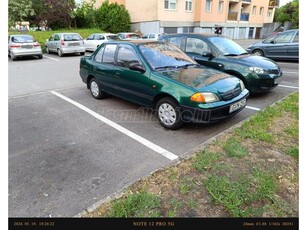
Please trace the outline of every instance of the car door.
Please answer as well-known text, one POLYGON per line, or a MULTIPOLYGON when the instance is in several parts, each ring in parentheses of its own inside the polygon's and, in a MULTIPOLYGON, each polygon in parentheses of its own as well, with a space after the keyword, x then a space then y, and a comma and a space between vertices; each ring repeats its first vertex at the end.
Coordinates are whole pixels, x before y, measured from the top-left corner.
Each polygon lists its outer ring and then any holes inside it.
POLYGON ((91 34, 88 38, 87 36, 85 43, 84 43, 86 51, 87 50, 93 50, 94 48, 93 43, 95 35, 93 34, 91 34))
POLYGON ((46 44, 49 50, 50 51, 54 51, 54 47, 53 49, 54 43, 53 45, 54 39, 54 35, 51 35, 46 44))
POLYGON ((296 33, 293 39, 287 46, 287 56, 292 59, 298 59, 299 57, 299 31, 296 31, 296 33))
POLYGON ((287 31, 276 35, 276 36, 269 45, 265 47, 266 51, 266 56, 272 58, 280 58, 288 56, 288 48, 291 43, 292 39, 293 40, 295 33, 294 31, 287 31))
POLYGON ((118 86, 116 85, 115 72, 115 53, 117 48, 117 44, 108 44, 106 45, 101 47, 101 48, 95 56, 94 59, 93 69, 92 70, 93 74, 101 85, 102 89, 109 93, 116 95, 120 95, 119 94, 118 86))
POLYGON ((52 42, 52 51, 57 52, 58 48, 62 47, 61 46, 61 39, 59 34, 55 34, 54 36, 54 40, 52 42))
POLYGON ((224 65, 215 57, 215 52, 211 47, 209 43, 202 39, 197 38, 193 37, 187 37, 185 42, 185 46, 184 51, 199 64, 217 69, 222 70, 224 65), (210 55, 204 56, 205 53, 210 55))
POLYGON ((105 36, 101 34, 97 34, 95 37, 94 42, 94 49, 95 49, 101 44, 105 41, 106 41, 106 37, 105 36))
POLYGON ((121 96, 127 99, 135 102, 139 104, 150 105, 152 101, 153 97, 153 88, 149 87, 149 79, 145 72, 135 70, 131 70, 129 67, 130 64, 134 64, 145 68, 142 62, 133 47, 127 44, 121 44, 118 49, 116 69, 115 73, 116 77, 116 83, 119 88, 121 96))

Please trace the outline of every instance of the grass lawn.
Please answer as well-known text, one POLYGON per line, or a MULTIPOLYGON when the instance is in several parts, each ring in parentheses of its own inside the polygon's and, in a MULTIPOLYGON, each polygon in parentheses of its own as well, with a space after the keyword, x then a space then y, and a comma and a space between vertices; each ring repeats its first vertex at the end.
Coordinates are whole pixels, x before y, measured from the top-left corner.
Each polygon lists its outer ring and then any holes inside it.
POLYGON ((105 203, 95 210, 89 213, 84 213, 84 217, 227 217, 298 217, 299 199, 299 185, 298 162, 299 150, 298 93, 296 92, 279 102, 259 112, 247 120, 209 141, 204 148, 196 152, 187 159, 182 159, 176 164, 157 171, 127 188, 120 196, 105 203))

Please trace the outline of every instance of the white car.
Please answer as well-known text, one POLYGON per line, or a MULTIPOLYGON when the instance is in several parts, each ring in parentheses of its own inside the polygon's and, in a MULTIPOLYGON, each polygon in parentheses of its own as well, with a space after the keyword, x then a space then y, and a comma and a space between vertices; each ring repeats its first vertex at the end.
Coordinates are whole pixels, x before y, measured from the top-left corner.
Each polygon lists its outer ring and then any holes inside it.
POLYGON ((94 33, 87 37, 88 38, 84 39, 84 43, 85 49, 87 51, 95 51, 98 46, 105 42, 109 40, 114 40, 118 39, 118 36, 116 34, 108 33, 94 33))
POLYGON ((15 35, 9 35, 8 38, 8 54, 11 58, 12 61, 15 61, 18 57, 31 56, 36 56, 40 59, 44 58, 43 57, 41 46, 34 38, 33 36, 24 34, 17 34, 15 35))
POLYGON ((83 39, 79 33, 56 33, 50 36, 50 38, 46 40, 45 49, 46 47, 46 53, 52 53, 50 52, 56 53, 61 57, 65 54, 77 54, 84 55, 85 53, 85 49, 83 39))
POLYGON ((161 34, 159 33, 146 33, 148 34, 144 34, 142 37, 142 39, 159 40, 158 39, 161 34))

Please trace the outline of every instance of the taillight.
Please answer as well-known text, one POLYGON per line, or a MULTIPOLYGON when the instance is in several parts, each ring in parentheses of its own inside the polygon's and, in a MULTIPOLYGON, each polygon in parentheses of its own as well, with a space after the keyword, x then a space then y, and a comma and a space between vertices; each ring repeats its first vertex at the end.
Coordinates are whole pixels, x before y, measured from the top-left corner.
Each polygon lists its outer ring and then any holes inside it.
POLYGON ((16 45, 10 45, 11 48, 20 48, 22 46, 18 45, 14 44, 16 45))
POLYGON ((38 43, 34 43, 33 47, 34 46, 35 47, 39 47, 41 45, 38 43))
POLYGON ((64 46, 65 44, 64 40, 61 40, 61 45, 64 46))

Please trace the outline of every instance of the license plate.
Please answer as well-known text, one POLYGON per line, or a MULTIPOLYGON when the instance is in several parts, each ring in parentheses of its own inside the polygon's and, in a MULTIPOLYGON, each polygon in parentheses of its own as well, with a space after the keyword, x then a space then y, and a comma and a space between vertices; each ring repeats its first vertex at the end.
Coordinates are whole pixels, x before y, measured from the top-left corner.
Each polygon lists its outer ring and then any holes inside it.
POLYGON ((229 113, 231 113, 243 107, 245 107, 246 103, 246 99, 243 99, 231 105, 229 109, 229 113))

